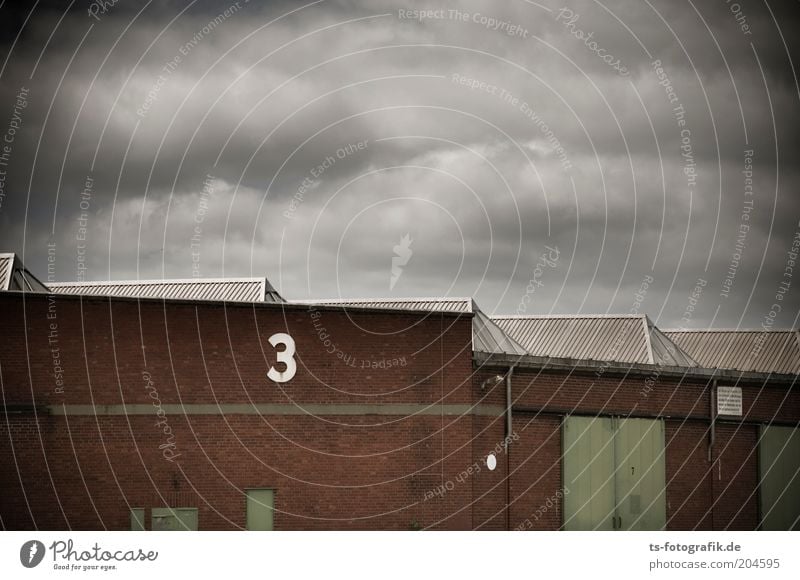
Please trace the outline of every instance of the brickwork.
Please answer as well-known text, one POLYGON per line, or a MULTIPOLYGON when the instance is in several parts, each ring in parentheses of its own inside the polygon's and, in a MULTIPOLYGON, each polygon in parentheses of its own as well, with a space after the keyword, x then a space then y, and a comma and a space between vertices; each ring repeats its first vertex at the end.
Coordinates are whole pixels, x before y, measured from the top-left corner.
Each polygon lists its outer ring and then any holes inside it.
MULTIPOLYGON (((703 381, 666 379, 655 370, 651 377, 516 369, 512 377, 513 426, 506 448, 504 369, 475 368, 471 350, 471 319, 464 315, 352 310, 296 306, 169 302, 2 294, 0 304, 6 342, 0 354, 0 378, 7 415, 0 424, 0 523, 6 529, 127 529, 130 507, 198 507, 200 529, 237 529, 246 525, 246 488, 275 489, 275 529, 558 529, 562 523, 561 428, 564 413, 666 417, 667 528, 672 529, 755 529, 758 521, 757 466, 757 425, 718 422, 712 460, 708 461, 710 386, 703 381), (269 337, 286 332, 295 340, 297 373, 289 382, 275 383, 266 378, 270 367, 282 368, 269 337), (485 463, 490 453, 497 461, 493 471, 485 463)), ((800 415, 800 394, 783 386, 746 384, 743 397, 746 420, 796 420, 800 415)))

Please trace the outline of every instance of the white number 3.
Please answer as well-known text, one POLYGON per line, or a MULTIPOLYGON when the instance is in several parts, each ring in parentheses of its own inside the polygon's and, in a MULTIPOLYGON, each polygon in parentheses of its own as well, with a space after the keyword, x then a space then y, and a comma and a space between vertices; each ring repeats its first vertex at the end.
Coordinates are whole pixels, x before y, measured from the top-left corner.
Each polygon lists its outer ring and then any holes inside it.
POLYGON ((295 343, 293 339, 289 334, 283 333, 277 333, 269 337, 269 342, 274 348, 283 343, 286 349, 277 352, 277 359, 278 363, 283 363, 286 367, 284 371, 279 371, 271 366, 267 375, 272 381, 281 383, 290 381, 296 375, 296 363, 294 359, 295 349, 295 343))

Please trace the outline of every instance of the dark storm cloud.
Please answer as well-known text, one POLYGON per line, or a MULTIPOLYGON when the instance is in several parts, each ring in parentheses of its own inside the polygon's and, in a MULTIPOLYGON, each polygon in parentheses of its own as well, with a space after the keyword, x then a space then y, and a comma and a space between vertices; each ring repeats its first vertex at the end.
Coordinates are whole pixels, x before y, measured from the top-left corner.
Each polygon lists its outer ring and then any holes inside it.
MULTIPOLYGON (((0 218, 2 250, 21 252, 33 271, 44 272, 47 241, 57 244, 59 280, 77 278, 76 255, 85 246, 88 279, 192 276, 191 237, 200 225, 201 275, 267 275, 289 297, 473 294, 486 311, 515 312, 545 246, 559 248, 560 261, 545 272, 530 312, 626 312, 646 275, 654 278, 644 308, 666 326, 678 324, 698 277, 708 281, 695 323, 721 326, 758 325, 773 303, 777 285, 785 278, 786 252, 798 228, 798 97, 794 6, 741 1, 736 14, 731 3, 637 2, 431 2, 139 2, 121 0, 91 17, 90 2, 77 2, 66 15, 60 3, 40 3, 32 13, 0 7, 0 53, 7 61, 0 84, 0 131, 19 116, 5 179, 0 218), (413 255, 393 289, 389 284, 393 247, 408 233, 413 255), (743 171, 746 151, 752 149, 753 196, 746 196, 743 171), (24 108, 15 107, 22 87, 28 91, 24 108), (681 105, 686 125, 679 126, 674 107, 681 105), (720 292, 733 271, 730 294, 720 292), (434 11, 421 20, 413 10, 434 11)), ((796 326, 797 280, 777 322, 796 326)))

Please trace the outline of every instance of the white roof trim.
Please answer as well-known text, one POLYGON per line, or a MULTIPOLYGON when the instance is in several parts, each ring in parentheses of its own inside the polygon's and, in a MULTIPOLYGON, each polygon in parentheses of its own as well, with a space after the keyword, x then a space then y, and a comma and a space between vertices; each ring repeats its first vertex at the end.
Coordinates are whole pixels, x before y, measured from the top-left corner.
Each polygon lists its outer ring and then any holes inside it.
POLYGON ((644 330, 644 334, 646 343, 646 347, 648 355, 648 359, 650 364, 654 364, 655 361, 652 346, 650 334, 650 327, 648 323, 647 316, 643 314, 642 321, 644 330))
POLYGON ((661 329, 662 332, 667 333, 749 333, 768 333, 772 334, 781 333, 798 332, 797 329, 788 328, 770 329, 769 330, 761 328, 742 328, 738 329, 728 328, 721 328, 691 329, 679 328, 677 329, 661 329))
POLYGON ((16 262, 16 257, 14 253, 0 253, 0 260, 10 260, 10 263, 4 276, 3 279, 0 279, 0 290, 5 291, 9 289, 15 266, 16 262))
POLYGON ((392 302, 399 303, 429 302, 436 303, 447 303, 451 302, 458 303, 465 303, 469 313, 474 311, 472 298, 464 297, 422 297, 418 298, 414 297, 406 298, 360 298, 320 299, 299 299, 289 300, 289 303, 302 304, 344 305, 355 303, 375 304, 392 302))
POLYGON ((237 278, 200 278, 178 279, 157 279, 125 280, 106 280, 74 282, 53 282, 48 284, 49 287, 63 287, 67 286, 82 287, 88 287, 102 285, 133 285, 156 284, 202 284, 207 283, 212 284, 227 283, 260 282, 265 289, 266 277, 239 277, 237 278))
POLYGON ((493 319, 634 319, 638 318, 642 319, 647 315, 635 314, 558 314, 536 315, 507 315, 498 314, 490 316, 493 319))

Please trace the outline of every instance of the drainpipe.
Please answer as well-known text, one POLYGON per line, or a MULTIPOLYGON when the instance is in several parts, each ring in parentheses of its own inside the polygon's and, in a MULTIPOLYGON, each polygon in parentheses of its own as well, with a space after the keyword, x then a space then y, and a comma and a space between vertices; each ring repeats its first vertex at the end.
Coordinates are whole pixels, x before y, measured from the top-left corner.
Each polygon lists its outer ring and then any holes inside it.
POLYGON ((710 421, 708 459, 710 464, 709 468, 711 471, 711 499, 712 503, 711 514, 711 529, 715 530, 714 516, 716 500, 715 492, 714 477, 713 450, 715 442, 715 424, 716 410, 717 388, 717 379, 712 379, 712 385, 710 395, 710 407, 709 411, 710 421))
POLYGON ((717 391, 717 379, 713 379, 710 394, 710 436, 708 454, 708 461, 711 462, 713 458, 713 447, 715 443, 715 411, 717 391))
POLYGON ((506 529, 510 532, 510 505, 511 501, 510 492, 510 446, 512 430, 512 377, 515 365, 511 365, 506 376, 506 413, 505 438, 504 443, 506 455, 506 529))
POLYGON ((512 431, 512 377, 514 369, 514 366, 510 366, 506 378, 506 428, 505 432, 506 440, 506 450, 508 450, 508 444, 509 444, 512 431))

